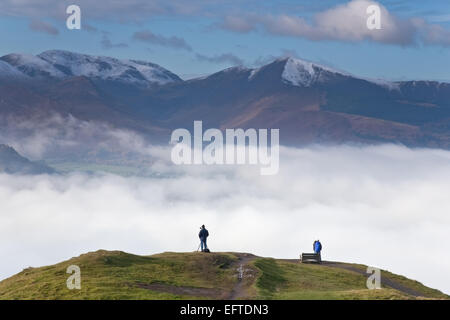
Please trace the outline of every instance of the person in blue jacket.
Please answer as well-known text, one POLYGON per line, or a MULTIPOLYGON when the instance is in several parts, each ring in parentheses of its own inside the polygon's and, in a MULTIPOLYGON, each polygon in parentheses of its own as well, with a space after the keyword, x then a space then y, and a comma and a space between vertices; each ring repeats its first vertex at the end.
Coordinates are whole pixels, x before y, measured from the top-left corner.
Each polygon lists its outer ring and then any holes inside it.
POLYGON ((201 225, 203 226, 200 229, 199 236, 201 243, 201 251, 204 252, 207 250, 207 237, 209 236, 209 232, 208 231, 205 227, 205 225, 201 225))
POLYGON ((322 248, 322 246, 319 240, 316 240, 313 245, 314 254, 315 253, 320 255, 322 248))

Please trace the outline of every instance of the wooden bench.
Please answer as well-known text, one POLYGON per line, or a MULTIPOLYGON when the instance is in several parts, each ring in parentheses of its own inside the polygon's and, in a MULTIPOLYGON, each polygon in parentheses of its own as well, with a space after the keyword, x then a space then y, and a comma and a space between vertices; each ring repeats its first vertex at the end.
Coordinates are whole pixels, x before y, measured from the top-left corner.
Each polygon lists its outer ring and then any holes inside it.
POLYGON ((300 257, 301 262, 304 263, 321 263, 321 256, 320 254, 312 253, 302 253, 300 257))

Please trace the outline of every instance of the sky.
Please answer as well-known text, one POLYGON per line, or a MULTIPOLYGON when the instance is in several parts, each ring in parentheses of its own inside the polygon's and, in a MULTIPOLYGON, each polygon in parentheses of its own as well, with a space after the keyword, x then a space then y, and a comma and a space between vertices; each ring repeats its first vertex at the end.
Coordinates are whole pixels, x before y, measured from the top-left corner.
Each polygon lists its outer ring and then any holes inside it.
POLYGON ((36 54, 49 49, 61 49, 90 54, 110 56, 127 59, 131 58, 154 62, 185 78, 206 75, 234 65, 257 67, 278 57, 288 55, 327 65, 363 77, 396 80, 420 79, 450 81, 450 2, 446 0, 421 1, 417 0, 386 0, 382 1, 360 0, 297 0, 269 1, 247 0, 194 0, 190 1, 136 0, 125 1, 53 0, 0 0, 0 55, 14 52, 36 54), (71 4, 79 5, 81 12, 81 30, 68 30, 66 26, 66 7, 71 4), (381 11, 381 30, 369 30, 366 26, 367 6, 377 4, 381 11))

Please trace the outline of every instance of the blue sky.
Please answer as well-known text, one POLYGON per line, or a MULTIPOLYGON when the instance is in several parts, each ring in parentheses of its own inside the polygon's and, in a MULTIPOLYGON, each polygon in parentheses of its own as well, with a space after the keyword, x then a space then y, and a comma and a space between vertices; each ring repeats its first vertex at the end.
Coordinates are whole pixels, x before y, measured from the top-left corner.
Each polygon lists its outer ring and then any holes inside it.
POLYGON ((49 49, 62 49, 91 54, 145 60, 155 62, 185 78, 208 74, 240 63, 250 67, 257 66, 282 55, 290 55, 324 64, 365 77, 401 80, 406 79, 425 79, 450 81, 450 0, 423 1, 413 0, 370 1, 366 0, 300 0, 268 1, 246 0, 173 0, 169 2, 160 0, 135 0, 123 1, 109 0, 98 2, 87 0, 40 0, 38 4, 33 0, 0 0, 0 55, 16 52, 36 54, 49 49), (383 30, 377 35, 361 28, 367 14, 359 9, 368 4, 376 4, 382 7, 381 21, 383 30), (82 30, 67 30, 65 23, 66 17, 65 8, 70 4, 79 4, 82 14, 82 30))

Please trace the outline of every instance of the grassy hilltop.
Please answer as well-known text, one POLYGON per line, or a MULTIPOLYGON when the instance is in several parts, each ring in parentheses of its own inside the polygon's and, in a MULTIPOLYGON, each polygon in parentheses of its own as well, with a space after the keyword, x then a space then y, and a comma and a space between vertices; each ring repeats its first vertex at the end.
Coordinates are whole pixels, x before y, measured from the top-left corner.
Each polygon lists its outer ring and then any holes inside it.
POLYGON ((325 262, 321 265, 303 264, 296 260, 287 260, 257 257, 250 254, 238 253, 165 253, 149 256, 140 256, 118 251, 109 251, 99 250, 50 266, 35 268, 28 268, 17 274, 0 282, 0 299, 259 299, 443 299, 450 297, 437 290, 429 288, 416 281, 382 270, 382 289, 369 291, 366 287, 366 266, 347 263, 325 262), (68 290, 66 280, 70 275, 65 272, 69 265, 78 265, 81 270, 81 289, 68 290))

